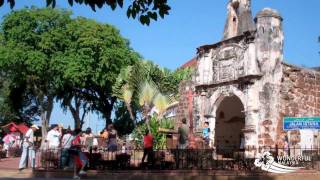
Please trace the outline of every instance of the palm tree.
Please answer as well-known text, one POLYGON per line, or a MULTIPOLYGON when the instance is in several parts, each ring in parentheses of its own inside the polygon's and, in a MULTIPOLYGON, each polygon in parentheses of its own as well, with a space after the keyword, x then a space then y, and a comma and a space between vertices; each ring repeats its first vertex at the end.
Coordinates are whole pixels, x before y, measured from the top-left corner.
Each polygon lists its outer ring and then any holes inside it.
POLYGON ((150 129, 149 122, 151 114, 152 109, 156 108, 159 118, 162 118, 164 113, 171 101, 170 98, 160 93, 159 89, 156 84, 149 75, 154 71, 155 66, 149 62, 143 61, 136 64, 134 67, 130 66, 122 70, 122 72, 120 73, 115 86, 114 87, 114 93, 118 98, 122 99, 125 103, 131 119, 137 124, 132 108, 132 103, 133 99, 137 99, 141 108, 142 114, 148 126, 149 131, 150 129))

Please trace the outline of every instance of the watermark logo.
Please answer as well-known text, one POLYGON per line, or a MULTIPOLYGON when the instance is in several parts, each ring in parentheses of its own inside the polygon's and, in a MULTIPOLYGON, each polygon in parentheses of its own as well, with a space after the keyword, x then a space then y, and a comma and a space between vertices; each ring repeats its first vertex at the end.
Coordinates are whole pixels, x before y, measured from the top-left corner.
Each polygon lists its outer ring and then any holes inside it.
POLYGON ((305 157, 301 156, 297 157, 283 156, 278 156, 278 162, 276 162, 270 152, 266 151, 261 154, 259 153, 256 158, 254 163, 256 167, 260 167, 263 170, 268 172, 277 173, 289 173, 294 172, 298 170, 304 168, 302 167, 295 167, 285 166, 288 165, 294 165, 298 164, 299 161, 302 161, 306 159, 309 160, 309 157, 305 157), (287 165, 282 165, 285 164, 287 165))

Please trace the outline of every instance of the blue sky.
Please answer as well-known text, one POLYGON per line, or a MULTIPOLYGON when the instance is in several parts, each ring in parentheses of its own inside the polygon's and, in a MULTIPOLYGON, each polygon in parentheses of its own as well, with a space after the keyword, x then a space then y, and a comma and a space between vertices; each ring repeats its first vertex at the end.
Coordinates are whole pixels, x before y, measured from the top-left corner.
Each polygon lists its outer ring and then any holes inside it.
MULTIPOLYGON (((93 12, 89 7, 76 5, 71 7, 67 4, 67 0, 57 0, 57 6, 70 9, 74 12, 74 16, 82 16, 93 19, 99 22, 112 24, 120 30, 121 34, 131 42, 131 47, 142 55, 146 59, 151 60, 163 67, 174 69, 178 67, 188 60, 195 56, 196 48, 201 45, 214 43, 221 40, 226 16, 226 5, 229 0, 169 0, 169 3, 172 8, 170 15, 165 17, 165 19, 154 22, 149 26, 142 26, 137 20, 127 19, 125 9, 120 9, 113 11, 108 7, 93 12)), ((320 51, 320 45, 317 41, 320 34, 320 26, 319 21, 320 13, 319 9, 320 5, 320 0, 310 0, 306 1, 296 0, 252 0, 253 17, 259 11, 265 7, 270 7, 279 11, 284 19, 283 24, 285 37, 284 54, 285 61, 292 64, 301 65, 308 67, 320 66, 319 62, 320 58, 318 51, 320 51)), ((57 104, 52 115, 52 123, 59 123, 72 124, 72 119, 69 113, 64 114, 57 104)), ((34 5, 40 7, 45 7, 45 0, 17 0, 14 10, 27 6, 34 5)), ((102 128, 103 124, 103 120, 98 120, 97 115, 93 114, 86 118, 91 120, 90 125, 94 130, 102 128)), ((0 8, 0 16, 5 15, 11 11, 7 4, 0 8)), ((88 122, 85 126, 89 126, 88 122)))

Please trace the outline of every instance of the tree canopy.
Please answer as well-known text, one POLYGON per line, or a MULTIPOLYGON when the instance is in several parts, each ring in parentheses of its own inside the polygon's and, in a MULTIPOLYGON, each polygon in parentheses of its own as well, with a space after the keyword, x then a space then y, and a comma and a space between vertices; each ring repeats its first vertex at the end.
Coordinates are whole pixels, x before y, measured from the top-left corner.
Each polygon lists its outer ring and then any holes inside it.
MULTIPOLYGON (((169 14, 170 9, 171 9, 167 2, 167 0, 132 0, 132 2, 128 5, 127 12, 127 17, 130 18, 134 18, 132 19, 138 18, 142 25, 149 25, 152 20, 157 21, 158 17, 164 18, 164 16, 169 14)), ((109 6, 112 10, 114 10, 118 7, 122 8, 126 5, 124 5, 125 1, 123 0, 67 0, 70 6, 73 6, 74 3, 87 5, 88 7, 89 5, 94 12, 97 8, 101 8, 105 6, 109 6)), ((46 0, 47 7, 48 6, 55 7, 56 5, 56 0, 46 0)), ((15 0, 7 0, 7 3, 9 3, 12 9, 15 5, 15 0)), ((0 0, 0 6, 4 5, 5 0, 0 0)))
MULTIPOLYGON (((53 105, 55 99, 63 101, 63 106, 70 109, 74 118, 79 120, 84 118, 79 117, 80 107, 85 104, 86 108, 100 112, 109 124, 111 121, 111 114, 116 98, 112 94, 112 87, 121 69, 136 62, 141 57, 131 49, 127 40, 122 37, 117 29, 110 25, 98 23, 93 20, 82 18, 71 19, 71 11, 47 8, 44 9, 32 8, 15 11, 5 17, 1 27, 3 40, 0 49, 0 67, 3 74, 10 82, 10 90, 19 89, 22 97, 30 97, 29 102, 34 102, 40 113, 44 128, 48 125, 53 105), (72 110, 76 110, 74 114, 72 110)), ((27 98, 21 98, 20 102, 27 98)))
MULTIPOLYGON (((161 68, 149 61, 140 61, 132 66, 122 69, 113 88, 113 92, 115 96, 124 101, 129 113, 130 117, 137 125, 136 111, 142 113, 142 116, 148 125, 149 115, 154 106, 157 109, 160 119, 165 111, 170 104, 177 99, 178 93, 179 84, 182 80, 186 80, 191 78, 192 69, 179 69, 175 71, 171 71, 165 68, 161 68)), ((150 128, 149 124, 148 126, 149 130, 150 128)))
MULTIPOLYGON (((66 24, 70 23, 70 12, 59 10, 52 11, 49 9, 24 9, 12 13, 4 18, 2 25, 3 39, 2 45, 0 48, 0 66, 6 77, 11 80, 11 86, 21 91, 18 93, 25 97, 30 97, 39 111, 42 125, 44 127, 48 127, 53 107, 54 99, 56 95, 56 90, 61 82, 56 73, 52 67, 56 66, 55 59, 60 52, 64 52, 68 42, 60 40, 64 38, 64 31, 66 28, 66 24)), ((45 137, 47 132, 45 128, 42 128, 42 133, 45 137)), ((21 102, 26 99, 22 98, 20 101, 17 99, 11 102, 21 102)))
MULTIPOLYGON (((140 55, 130 48, 129 41, 121 36, 119 30, 112 26, 81 17, 71 18, 72 13, 66 10, 47 8, 41 9, 33 7, 14 11, 4 17, 1 25, 0 38, 0 123, 8 121, 27 122, 40 119, 42 123, 43 136, 45 136, 55 101, 60 103, 62 108, 71 112, 75 123, 75 128, 81 128, 87 112, 98 112, 106 121, 106 125, 113 122, 122 135, 131 132, 134 126, 134 120, 137 113, 141 113, 138 96, 141 82, 148 81, 152 82, 163 95, 177 96, 180 81, 190 78, 190 69, 172 71, 158 66, 149 61, 142 61, 140 55), (127 106, 124 98, 119 96, 124 86, 129 86, 133 93, 126 95, 132 99, 132 104, 127 106), (113 121, 111 115, 113 111, 115 115, 113 121), (125 106, 129 107, 132 109, 126 109, 125 106)), ((159 96, 160 100, 164 98, 159 96)))

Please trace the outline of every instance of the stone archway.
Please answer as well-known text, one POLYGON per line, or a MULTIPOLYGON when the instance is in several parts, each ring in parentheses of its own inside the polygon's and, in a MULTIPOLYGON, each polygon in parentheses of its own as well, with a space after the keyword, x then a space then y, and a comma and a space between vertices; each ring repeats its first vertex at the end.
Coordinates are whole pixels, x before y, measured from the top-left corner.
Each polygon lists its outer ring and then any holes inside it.
MULTIPOLYGON (((248 127, 251 127, 252 122, 256 122, 256 118, 250 109, 248 111, 247 102, 248 98, 245 93, 236 87, 232 85, 227 86, 223 86, 218 88, 210 93, 208 100, 210 104, 209 109, 204 112, 204 120, 209 122, 210 130, 211 130, 210 137, 210 147, 215 149, 224 147, 223 145, 219 147, 219 143, 215 140, 216 138, 216 130, 219 133, 216 128, 216 121, 219 120, 219 114, 218 110, 225 99, 231 98, 231 101, 234 100, 237 102, 238 111, 240 114, 239 118, 242 118, 241 128, 239 126, 238 130, 244 133, 244 139, 243 137, 244 145, 244 149, 249 145, 256 145, 256 134, 254 130, 252 133, 248 127)), ((240 148, 239 142, 241 137, 238 135, 238 139, 232 142, 236 142, 230 145, 237 148, 236 149, 240 148)), ((251 156, 246 153, 246 156, 251 157, 251 156)), ((229 112, 224 112, 225 114, 229 112)), ((232 135, 235 137, 236 135, 232 135)), ((233 117, 228 117, 231 118, 233 117)), ((229 142, 230 144, 230 139, 229 142)))
MULTIPOLYGON (((232 151, 232 150, 240 148, 241 140, 244 136, 242 131, 245 127, 245 119, 244 106, 239 98, 234 95, 223 97, 222 98, 217 106, 215 121, 215 132, 214 145, 217 149, 221 149, 222 152, 226 152, 228 150, 232 151)), ((244 147, 244 140, 242 140, 242 147, 244 147)))

